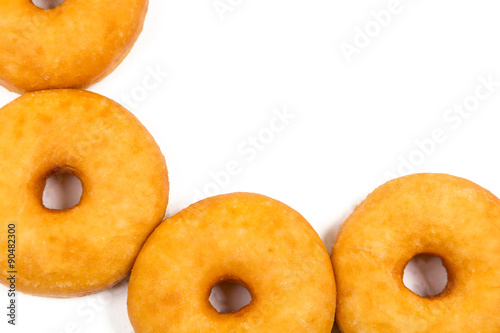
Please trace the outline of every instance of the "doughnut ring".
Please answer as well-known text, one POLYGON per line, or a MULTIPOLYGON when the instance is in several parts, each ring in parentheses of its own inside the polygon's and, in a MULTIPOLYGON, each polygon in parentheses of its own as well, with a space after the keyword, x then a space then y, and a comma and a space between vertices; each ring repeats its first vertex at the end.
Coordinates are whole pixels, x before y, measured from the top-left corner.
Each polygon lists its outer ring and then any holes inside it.
POLYGON ((493 194, 468 180, 444 174, 416 174, 393 180, 379 187, 360 204, 342 226, 333 249, 332 260, 338 288, 336 321, 343 333, 380 332, 484 332, 500 332, 500 201, 493 194), (448 284, 441 294, 430 297, 421 297, 406 288, 402 279, 405 266, 417 254, 428 254, 440 257, 448 273, 448 284))
POLYGON ((152 234, 141 251, 134 266, 129 284, 128 303, 129 317, 136 333, 155 332, 278 332, 317 332, 330 333, 333 327, 335 308, 335 284, 332 267, 326 250, 321 240, 307 221, 298 213, 286 205, 265 196, 247 193, 235 193, 208 198, 196 203, 163 222, 152 234), (250 303, 235 313, 219 313, 209 302, 210 290, 219 283, 227 281, 240 284, 249 290, 252 299, 250 303))
MULTIPOLYGON (((115 102, 94 93, 77 90, 51 90, 25 94, 0 110, 0 160, 0 248, 8 248, 10 225, 14 225, 17 237, 14 267, 17 271, 16 289, 27 294, 55 297, 83 296, 103 290, 119 282, 128 274, 141 247, 151 232, 163 219, 168 199, 168 176, 164 158, 153 138, 133 115, 115 102), (42 196, 46 180, 56 172, 70 173, 81 180, 83 191, 80 201, 76 206, 63 210, 48 209, 43 205, 42 196)), ((0 260, 0 282, 6 284, 11 269, 6 260, 0 260)))
POLYGON ((0 84, 10 90, 16 92, 32 91, 59 88, 84 88, 102 79, 114 70, 129 52, 141 32, 148 6, 148 0, 67 0, 54 9, 42 9, 34 5, 31 0, 0 0, 0 29, 2 36, 0 40, 0 84))

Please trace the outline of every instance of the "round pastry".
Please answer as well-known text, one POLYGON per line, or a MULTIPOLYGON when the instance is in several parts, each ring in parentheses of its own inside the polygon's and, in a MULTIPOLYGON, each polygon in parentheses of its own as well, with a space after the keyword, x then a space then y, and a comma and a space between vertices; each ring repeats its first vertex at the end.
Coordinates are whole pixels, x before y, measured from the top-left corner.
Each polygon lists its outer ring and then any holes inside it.
POLYGON ((26 94, 0 109, 0 207, 1 214, 0 248, 7 249, 14 232, 15 248, 13 252, 14 262, 0 259, 0 282, 6 284, 11 270, 16 272, 16 287, 19 291, 34 295, 61 297, 81 296, 100 291, 114 285, 128 274, 139 251, 148 236, 164 217, 168 196, 168 175, 163 155, 152 137, 134 116, 115 102, 94 93, 76 90, 52 90, 26 94), (42 196, 46 180, 54 173, 70 173, 81 180, 83 191, 80 201, 76 206, 65 210, 51 210, 43 205, 42 196))
POLYGON ((29 0, 0 0, 0 29, 2 36, 0 40, 0 84, 12 91, 19 92, 58 88, 84 88, 100 80, 113 71, 129 52, 141 32, 148 5, 148 0, 67 0, 54 9, 42 9, 36 6, 29 0))
POLYGON ((343 333, 382 332, 440 332, 500 332, 500 201, 488 191, 467 180, 443 174, 416 174, 393 180, 378 188, 359 205, 341 228, 333 249, 332 259, 338 288, 337 303, 337 323, 343 333), (417 254, 429 254, 441 258, 449 276, 447 286, 441 294, 431 297, 421 297, 406 288, 402 279, 405 266, 417 254))
POLYGON ((301 215, 289 207, 275 200, 261 195, 245 193, 236 193, 208 198, 192 205, 164 222, 154 231, 141 251, 134 266, 130 280, 128 298, 128 309, 130 319, 136 333, 169 332, 331 332, 335 314, 335 282, 328 254, 321 240, 311 226, 301 215), (220 313, 208 302, 212 287, 222 282, 238 283, 248 289, 252 298, 250 303, 236 312, 220 313))

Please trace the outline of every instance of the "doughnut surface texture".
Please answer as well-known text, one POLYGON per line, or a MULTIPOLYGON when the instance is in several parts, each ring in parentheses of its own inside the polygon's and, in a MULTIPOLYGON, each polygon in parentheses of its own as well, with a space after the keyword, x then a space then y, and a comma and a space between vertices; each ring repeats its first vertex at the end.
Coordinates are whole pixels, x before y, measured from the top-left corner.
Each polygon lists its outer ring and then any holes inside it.
POLYGON ((141 32, 148 6, 148 0, 67 0, 54 9, 40 9, 29 0, 0 0, 0 84, 12 91, 17 92, 33 91, 57 88, 84 88, 102 79, 114 70, 129 52, 141 32))
MULTIPOLYGON (((9 224, 15 223, 17 239, 16 248, 17 287, 19 291, 34 295, 58 297, 82 296, 103 290, 119 282, 131 269, 138 252, 149 235, 164 217, 168 196, 168 175, 163 155, 152 137, 133 115, 115 102, 94 93, 76 90, 53 90, 25 94, 0 110, 0 248, 7 249, 7 232, 9 224), (64 210, 51 210, 43 206, 42 195, 46 179, 55 172, 71 173, 81 180, 83 191, 80 202, 72 208, 64 210)), ((0 260, 0 277, 3 284, 7 283, 7 260, 0 260)))
POLYGON ((470 332, 491 333, 500 332, 500 201, 493 194, 468 180, 444 174, 416 174, 393 180, 379 187, 360 204, 342 226, 333 249, 332 259, 338 288, 337 309, 337 323, 343 333, 393 332, 420 333, 470 332), (444 291, 437 296, 422 298, 405 287, 402 278, 405 266, 416 255, 423 253, 440 257, 448 273, 448 283, 444 291))
POLYGON ((162 223, 149 238, 135 263, 130 280, 128 300, 129 317, 136 333, 173 332, 315 332, 330 333, 333 325, 335 308, 335 284, 331 264, 323 243, 309 223, 298 213, 289 207, 275 200, 261 195, 245 193, 235 193, 208 198, 194 204, 162 223), (219 314, 208 301, 212 287, 223 281, 228 281, 241 284, 248 289, 253 300, 237 312, 219 314))

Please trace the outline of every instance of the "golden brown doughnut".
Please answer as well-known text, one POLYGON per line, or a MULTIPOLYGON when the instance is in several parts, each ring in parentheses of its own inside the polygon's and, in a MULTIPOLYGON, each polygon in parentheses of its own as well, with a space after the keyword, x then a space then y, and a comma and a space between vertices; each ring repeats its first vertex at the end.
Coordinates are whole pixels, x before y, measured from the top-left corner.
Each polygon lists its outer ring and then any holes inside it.
POLYGON ((333 325, 335 308, 335 284, 331 264, 323 243, 309 223, 298 213, 289 207, 275 200, 261 195, 245 193, 237 193, 208 198, 192 205, 164 222, 152 234, 141 251, 134 266, 129 284, 128 305, 129 316, 136 333, 173 332, 316 332, 330 333, 333 325), (223 281, 239 283, 248 289, 253 300, 237 312, 221 314, 208 302, 212 287, 223 281))
POLYGON ((67 0, 54 9, 41 9, 34 5, 31 0, 0 0, 0 84, 12 91, 19 92, 58 88, 84 88, 100 80, 113 71, 129 52, 141 32, 148 5, 148 0, 67 0))
POLYGON ((355 210, 342 227, 334 245, 332 259, 338 288, 336 321, 343 333, 386 332, 424 333, 469 332, 493 333, 500 332, 500 202, 492 193, 467 180, 443 174, 415 174, 390 181, 374 191, 355 210), (424 253, 440 257, 448 273, 448 283, 444 291, 436 296, 423 298, 406 288, 402 279, 404 268, 415 255, 424 253))
MULTIPOLYGON (((15 224, 18 241, 16 247, 17 290, 28 294, 59 297, 82 296, 105 289, 117 283, 129 272, 142 245, 152 231, 163 219, 168 198, 168 175, 163 155, 150 134, 133 115, 115 102, 94 93, 76 90, 52 90, 26 94, 0 109, 0 248, 7 249, 8 224, 15 224), (42 205, 42 195, 46 179, 55 172, 72 173, 82 181, 83 191, 80 202, 74 207, 66 210, 51 210, 42 205)), ((0 282, 7 284, 7 260, 0 260, 0 282)))

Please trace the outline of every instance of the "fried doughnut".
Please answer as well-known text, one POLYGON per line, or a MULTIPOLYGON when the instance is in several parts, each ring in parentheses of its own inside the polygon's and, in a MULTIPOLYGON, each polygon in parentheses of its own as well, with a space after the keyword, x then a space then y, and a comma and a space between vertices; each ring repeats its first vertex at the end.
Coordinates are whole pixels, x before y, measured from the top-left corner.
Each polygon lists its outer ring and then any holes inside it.
POLYGON ((54 9, 42 9, 34 5, 31 0, 0 0, 0 29, 2 36, 0 40, 0 84, 12 91, 21 93, 27 91, 32 91, 57 88, 84 88, 102 79, 114 70, 129 52, 141 32, 148 6, 148 0, 67 0, 54 9))
MULTIPOLYGON (((1 214, 0 248, 7 249, 8 225, 14 223, 17 237, 15 266, 18 272, 16 286, 19 291, 34 295, 58 297, 82 296, 103 290, 117 283, 128 274, 141 247, 151 232, 163 219, 168 198, 168 175, 163 155, 152 137, 134 116, 115 102, 94 93, 76 90, 52 90, 26 94, 0 109, 0 207, 1 214), (42 196, 46 179, 56 172, 70 173, 81 179, 83 192, 79 203, 72 208, 64 210, 50 210, 43 205, 42 196)), ((0 281, 6 285, 8 273, 7 260, 0 260, 0 281)))
POLYGON ((343 333, 381 332, 428 332, 437 333, 474 332, 489 333, 500 332, 500 201, 491 193, 468 180, 444 174, 417 174, 393 180, 379 187, 361 203, 343 225, 334 245, 332 259, 338 288, 336 321, 343 333), (406 288, 402 279, 405 266, 416 254, 430 254, 441 258, 448 274, 448 284, 441 294, 431 297, 421 297, 406 288))
POLYGON ((333 325, 335 308, 335 284, 331 264, 323 243, 309 223, 298 213, 289 207, 275 200, 261 195, 245 193, 236 193, 208 198, 192 205, 164 222, 152 234, 141 251, 134 266, 130 280, 128 298, 128 309, 130 319, 136 333, 171 332, 318 332, 330 333, 333 325), (240 284, 248 289, 252 298, 250 303, 236 312, 221 314, 209 303, 209 295, 213 286, 226 281, 240 284))

